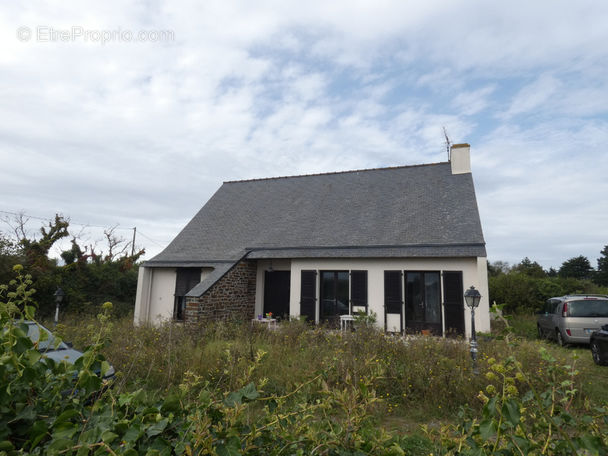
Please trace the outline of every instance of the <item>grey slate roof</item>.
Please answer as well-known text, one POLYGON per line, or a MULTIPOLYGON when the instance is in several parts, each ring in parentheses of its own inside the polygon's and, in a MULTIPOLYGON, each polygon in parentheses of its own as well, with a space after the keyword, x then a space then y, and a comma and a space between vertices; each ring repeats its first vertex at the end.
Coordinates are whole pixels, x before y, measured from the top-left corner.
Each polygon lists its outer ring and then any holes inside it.
POLYGON ((485 247, 471 173, 452 175, 450 162, 434 164, 253 180, 226 182, 219 189, 163 252, 147 262, 145 266, 178 266, 229 261, 234 263, 248 253, 251 258, 428 256, 486 256, 485 247))

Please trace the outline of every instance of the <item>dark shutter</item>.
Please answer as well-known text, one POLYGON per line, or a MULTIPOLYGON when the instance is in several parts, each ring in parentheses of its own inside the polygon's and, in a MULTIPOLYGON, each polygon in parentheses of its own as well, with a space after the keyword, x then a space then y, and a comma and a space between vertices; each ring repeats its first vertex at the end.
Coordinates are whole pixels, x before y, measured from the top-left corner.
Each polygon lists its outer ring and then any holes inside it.
POLYGON ((462 271, 443 271, 444 302, 445 322, 446 335, 464 335, 465 322, 464 321, 464 301, 463 294, 462 271))
POLYGON ((384 271, 384 286, 385 308, 385 313, 401 314, 402 304, 402 292, 401 271, 384 271))
POLYGON ((264 296, 263 310, 264 314, 271 312, 276 317, 288 319, 290 310, 290 281, 291 271, 265 271, 264 296))
POLYGON ((178 268, 176 271, 176 283, 175 296, 184 296, 201 281, 201 268, 178 268))
POLYGON ((300 315, 306 318, 307 321, 315 323, 316 299, 316 271, 312 270, 301 270, 301 280, 300 315))
POLYGON ((365 311, 367 312, 368 300, 368 289, 367 270, 352 270, 351 273, 351 312, 353 307, 359 306, 361 307, 365 307, 365 311))

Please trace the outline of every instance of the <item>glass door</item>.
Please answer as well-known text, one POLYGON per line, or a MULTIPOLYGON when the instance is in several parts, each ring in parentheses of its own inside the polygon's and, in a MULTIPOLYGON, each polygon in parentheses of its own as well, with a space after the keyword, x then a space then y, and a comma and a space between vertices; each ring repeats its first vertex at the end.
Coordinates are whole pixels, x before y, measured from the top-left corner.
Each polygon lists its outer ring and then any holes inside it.
POLYGON ((320 293, 321 297, 320 308, 320 321, 327 321, 338 324, 339 316, 345 314, 349 314, 349 273, 346 271, 321 271, 320 284, 320 293))
POLYGON ((414 333, 423 331, 429 331, 434 334, 441 335, 442 331, 441 295, 440 276, 440 272, 406 272, 405 277, 405 323, 407 332, 414 333))

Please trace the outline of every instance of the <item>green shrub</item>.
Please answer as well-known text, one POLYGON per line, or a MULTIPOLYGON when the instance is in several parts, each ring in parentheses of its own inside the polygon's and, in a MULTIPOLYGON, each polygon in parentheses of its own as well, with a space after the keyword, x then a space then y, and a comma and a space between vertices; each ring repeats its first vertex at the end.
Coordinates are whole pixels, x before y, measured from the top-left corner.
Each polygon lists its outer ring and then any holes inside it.
POLYGON ((608 419, 608 407, 592 407, 587 403, 582 414, 573 413, 572 405, 577 392, 573 378, 579 373, 572 366, 560 366, 546 350, 541 350, 541 356, 548 364, 549 382, 540 388, 531 381, 532 374, 523 371, 521 363, 511 356, 501 363, 490 359, 491 368, 486 374, 486 378, 492 382, 478 396, 484 404, 481 416, 468 409, 463 409, 460 423, 443 427, 439 434, 444 454, 449 455, 542 454, 553 455, 576 454, 605 454, 608 449, 608 437, 606 433, 606 423, 608 419), (531 388, 523 395, 520 390, 525 384, 531 388))

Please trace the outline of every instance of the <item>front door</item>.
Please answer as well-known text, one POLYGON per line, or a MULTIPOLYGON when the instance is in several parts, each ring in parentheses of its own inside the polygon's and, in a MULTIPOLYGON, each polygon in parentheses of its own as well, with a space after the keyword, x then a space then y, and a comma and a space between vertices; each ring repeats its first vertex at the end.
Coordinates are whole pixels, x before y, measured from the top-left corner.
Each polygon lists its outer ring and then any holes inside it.
POLYGON ((333 325, 339 325, 339 315, 349 314, 349 275, 348 271, 321 271, 320 292, 321 297, 320 308, 320 320, 328 322, 333 325))
POLYGON ((416 333, 425 330, 437 335, 442 335, 441 289, 439 272, 406 272, 405 277, 405 317, 406 331, 409 333, 416 333))
POLYGON ((275 317, 288 319, 289 315, 290 297, 290 271, 265 271, 264 294, 264 314, 271 313, 275 317))

